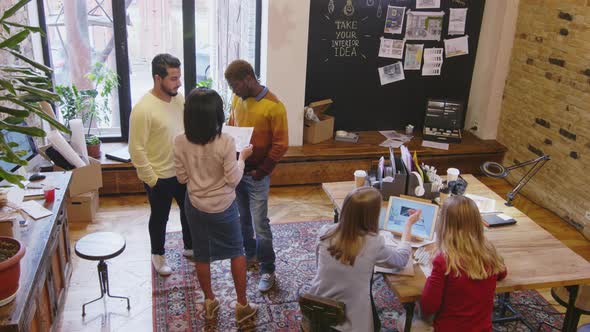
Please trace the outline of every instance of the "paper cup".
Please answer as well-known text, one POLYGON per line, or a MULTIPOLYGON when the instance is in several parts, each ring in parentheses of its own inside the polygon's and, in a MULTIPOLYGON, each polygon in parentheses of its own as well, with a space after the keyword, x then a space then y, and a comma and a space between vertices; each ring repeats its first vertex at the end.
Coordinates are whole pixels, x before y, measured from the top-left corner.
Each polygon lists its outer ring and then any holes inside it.
POLYGON ((453 181, 457 181, 460 171, 456 168, 448 168, 447 171, 447 183, 453 181))
POLYGON ((356 188, 358 188, 364 186, 366 179, 367 175, 366 171, 362 170, 357 170, 354 172, 355 184, 356 188))

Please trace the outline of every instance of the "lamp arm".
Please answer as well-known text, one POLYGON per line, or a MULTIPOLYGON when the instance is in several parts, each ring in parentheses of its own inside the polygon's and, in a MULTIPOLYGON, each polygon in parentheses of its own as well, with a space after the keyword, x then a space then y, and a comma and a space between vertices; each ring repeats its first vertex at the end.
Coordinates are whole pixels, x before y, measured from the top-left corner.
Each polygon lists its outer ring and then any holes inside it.
MULTIPOLYGON (((538 162, 520 179, 517 184, 507 195, 507 202, 506 204, 510 206, 511 202, 518 193, 534 176, 550 158, 547 156, 543 156, 534 160, 538 162)), ((526 162, 518 166, 524 165, 525 163, 529 164, 533 162, 526 162)))
POLYGON ((544 155, 534 159, 530 160, 517 164, 507 167, 505 168, 508 170, 510 170, 518 168, 532 164, 537 163, 541 161, 545 161, 550 160, 550 156, 548 155, 544 155))

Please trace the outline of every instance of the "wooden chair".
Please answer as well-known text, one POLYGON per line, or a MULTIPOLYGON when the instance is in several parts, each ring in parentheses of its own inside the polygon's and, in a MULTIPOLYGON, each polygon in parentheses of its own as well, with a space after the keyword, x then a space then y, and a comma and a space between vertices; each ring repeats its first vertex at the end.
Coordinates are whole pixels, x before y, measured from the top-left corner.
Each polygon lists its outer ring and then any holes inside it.
POLYGON ((302 316, 301 330, 305 332, 318 332, 331 331, 331 326, 339 325, 345 321, 345 303, 322 297, 309 294, 304 294, 299 296, 299 303, 302 316))
MULTIPOLYGON (((578 293, 575 303, 575 307, 572 318, 573 322, 570 326, 577 326, 581 315, 590 315, 590 285, 580 285, 578 293)), ((561 286, 559 287, 555 287, 551 289, 551 293, 553 298, 562 306, 567 307, 569 299, 569 291, 565 287, 561 286)))

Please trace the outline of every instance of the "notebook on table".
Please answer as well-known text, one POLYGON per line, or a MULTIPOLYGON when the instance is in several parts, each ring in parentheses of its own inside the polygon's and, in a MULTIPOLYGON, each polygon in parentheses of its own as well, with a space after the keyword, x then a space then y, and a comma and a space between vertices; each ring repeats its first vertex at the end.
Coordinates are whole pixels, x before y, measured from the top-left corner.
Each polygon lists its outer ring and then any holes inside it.
POLYGON ((496 214, 483 214, 482 216, 482 220, 484 224, 488 227, 495 227, 507 225, 511 225, 517 223, 515 222, 517 221, 508 215, 500 213, 496 214))
POLYGON ((117 161, 122 162, 131 162, 131 159, 128 151, 128 147, 126 146, 122 148, 105 154, 106 158, 117 161))

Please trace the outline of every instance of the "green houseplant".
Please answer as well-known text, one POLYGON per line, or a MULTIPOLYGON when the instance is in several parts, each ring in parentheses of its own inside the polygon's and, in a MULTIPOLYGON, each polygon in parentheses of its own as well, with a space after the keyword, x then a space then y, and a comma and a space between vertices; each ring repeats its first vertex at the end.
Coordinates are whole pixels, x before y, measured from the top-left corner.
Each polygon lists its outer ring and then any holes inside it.
POLYGON ((104 123, 109 121, 110 110, 109 99, 115 89, 119 86, 118 75, 113 71, 107 68, 103 63, 98 62, 93 65, 92 70, 86 76, 93 84, 95 88, 89 89, 79 89, 74 85, 67 86, 59 85, 56 87, 56 91, 60 98, 59 102, 62 116, 65 125, 69 127, 69 121, 75 118, 81 118, 87 130, 86 139, 88 154, 93 157, 100 158, 100 141, 98 136, 90 134, 93 123, 99 128, 98 123, 104 123))
MULTIPOLYGON (((43 129, 34 127, 26 127, 18 125, 31 115, 35 114, 47 121, 54 127, 63 132, 70 132, 67 128, 43 112, 38 103, 42 101, 54 102, 59 100, 58 95, 52 92, 51 68, 30 59, 21 52, 21 45, 31 33, 42 33, 40 28, 20 24, 13 21, 15 14, 31 0, 21 0, 5 11, 0 18, 0 58, 13 60, 11 61, 20 63, 9 65, 0 65, 0 130, 11 132, 17 132, 36 137, 44 137, 46 134, 43 129)), ((23 151, 16 151, 16 145, 6 141, 4 134, 0 132, 0 160, 23 166, 27 165, 27 161, 21 158, 23 151)), ((20 186, 25 177, 11 173, 0 166, 0 176, 9 182, 20 186)))

